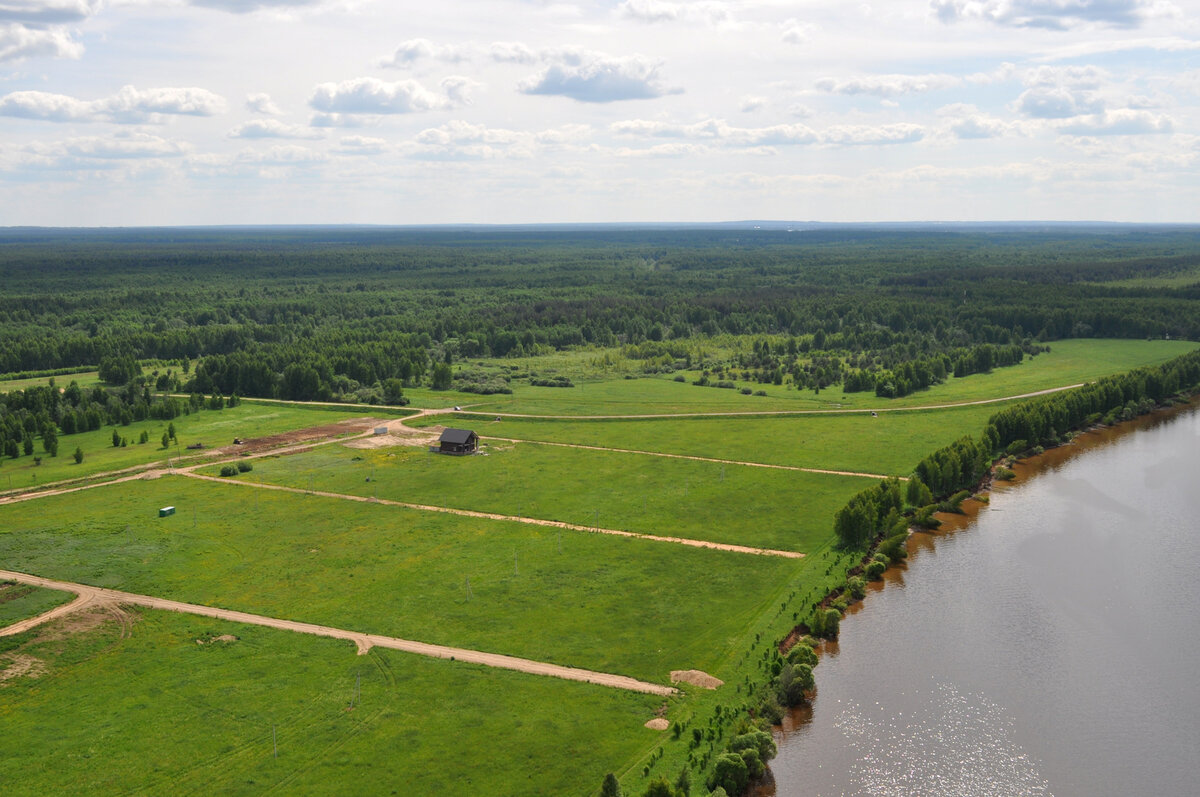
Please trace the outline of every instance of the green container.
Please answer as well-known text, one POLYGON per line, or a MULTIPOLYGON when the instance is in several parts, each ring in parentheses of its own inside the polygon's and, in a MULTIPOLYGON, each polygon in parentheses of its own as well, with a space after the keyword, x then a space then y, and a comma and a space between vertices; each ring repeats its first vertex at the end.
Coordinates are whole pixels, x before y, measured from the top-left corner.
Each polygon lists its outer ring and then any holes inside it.
POLYGON ((160 508, 158 515, 160 518, 169 516, 174 515, 176 510, 174 506, 170 506, 166 507, 160 508))

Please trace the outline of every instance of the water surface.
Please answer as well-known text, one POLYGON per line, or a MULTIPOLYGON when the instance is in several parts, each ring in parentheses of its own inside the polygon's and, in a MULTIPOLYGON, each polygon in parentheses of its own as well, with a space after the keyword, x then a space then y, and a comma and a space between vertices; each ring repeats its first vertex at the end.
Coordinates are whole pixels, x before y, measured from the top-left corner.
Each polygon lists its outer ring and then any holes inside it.
POLYGON ((817 670, 818 694, 812 709, 789 716, 772 769, 777 784, 761 794, 804 795, 1132 795, 1200 793, 1200 552, 1200 411, 1193 409, 1083 436, 1019 468, 1017 483, 997 486, 988 506, 935 534, 913 535, 908 565, 892 571, 842 623, 840 641, 828 647, 817 670))

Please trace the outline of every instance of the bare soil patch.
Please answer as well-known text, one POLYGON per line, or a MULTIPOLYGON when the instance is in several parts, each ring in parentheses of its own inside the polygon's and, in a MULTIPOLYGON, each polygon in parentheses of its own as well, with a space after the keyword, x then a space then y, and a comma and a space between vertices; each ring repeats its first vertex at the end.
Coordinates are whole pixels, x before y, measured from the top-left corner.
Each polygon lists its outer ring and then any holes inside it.
POLYGON ((426 447, 436 442, 445 428, 444 426, 433 426, 416 429, 407 427, 397 420, 387 424, 388 434, 357 438, 343 443, 345 447, 356 449, 373 449, 398 446, 426 447))
POLYGON ((32 656, 21 654, 13 654, 0 657, 0 665, 4 665, 0 669, 0 687, 5 686, 7 681, 20 677, 38 678, 47 672, 45 662, 32 656))
POLYGON ((670 727, 670 722, 666 719, 661 717, 652 719, 645 723, 645 727, 653 730, 664 731, 670 727))
POLYGON ((349 434, 360 434, 384 423, 368 417, 346 419, 330 424, 292 431, 256 438, 247 438, 239 445, 229 444, 215 449, 215 453, 223 455, 250 454, 258 453, 285 446, 326 439, 349 434))
POLYGON ((108 623, 120 621, 124 624, 122 618, 115 617, 110 606, 103 604, 95 605, 67 614, 45 625, 39 635, 40 640, 54 641, 63 639, 70 635, 90 632, 108 623))
POLYGON ((678 670, 670 672, 671 681, 677 683, 681 682, 700 687, 705 689, 714 690, 725 683, 724 682, 702 671, 696 670, 678 670))

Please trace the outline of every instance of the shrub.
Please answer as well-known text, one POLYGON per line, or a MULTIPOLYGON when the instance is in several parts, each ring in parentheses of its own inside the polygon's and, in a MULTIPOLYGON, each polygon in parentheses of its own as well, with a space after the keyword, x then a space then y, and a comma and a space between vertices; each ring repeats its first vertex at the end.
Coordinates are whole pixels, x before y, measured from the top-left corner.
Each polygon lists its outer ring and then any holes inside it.
POLYGON ((243 461, 237 463, 236 467, 238 472, 243 473, 252 471, 253 467, 252 463, 243 461))
POLYGON ((995 471, 995 479, 1003 481, 1008 481, 1015 478, 1015 472, 1007 467, 1003 466, 999 466, 995 471))
POLYGON ((749 781, 749 775, 746 763, 742 756, 732 753, 723 753, 716 760, 713 771, 708 780, 707 784, 710 790, 723 789, 728 793, 738 795, 743 794, 749 781))
POLYGON ((864 568, 864 575, 871 580, 879 580, 887 567, 885 563, 873 560, 864 568))
MULTIPOLYGON (((866 588, 866 581, 860 577, 856 576, 849 579, 847 583, 847 590, 853 598, 861 600, 865 596, 866 588)), ((813 658, 816 658, 814 653, 813 658)))
POLYGON ((681 374, 677 374, 672 380, 676 382, 682 383, 686 382, 686 377, 681 374))
POLYGON ((220 473, 220 477, 232 477, 238 475, 238 467, 231 465, 226 465, 221 468, 220 473))
POLYGON ((79 446, 78 446, 74 453, 74 459, 76 464, 80 464, 84 458, 84 454, 79 446))
POLYGON ((789 652, 787 656, 787 661, 792 664, 805 664, 811 667, 815 667, 818 662, 818 658, 814 650, 806 644, 796 644, 789 652))

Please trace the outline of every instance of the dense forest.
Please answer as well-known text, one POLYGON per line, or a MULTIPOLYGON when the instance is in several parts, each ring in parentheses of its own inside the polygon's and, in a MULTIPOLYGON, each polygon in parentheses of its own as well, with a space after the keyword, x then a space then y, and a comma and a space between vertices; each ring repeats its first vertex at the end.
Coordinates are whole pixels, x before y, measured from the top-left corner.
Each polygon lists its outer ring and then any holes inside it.
POLYGON ((474 358, 524 355, 586 345, 621 346, 650 371, 709 365, 691 362, 688 341, 724 334, 763 336, 752 357, 716 366, 746 370, 761 382, 788 379, 815 390, 837 383, 886 396, 903 395, 945 378, 1011 364, 1048 342, 1068 337, 1162 337, 1200 339, 1200 232, 1189 228, 1063 228, 1005 231, 837 228, 791 231, 726 228, 562 230, 339 228, 191 229, 61 231, 12 229, 0 232, 0 373, 43 372, 151 359, 176 365, 165 387, 193 392, 308 399, 398 396, 398 385, 449 386, 447 364, 474 358), (1164 286, 1144 287, 1158 277, 1164 286))

